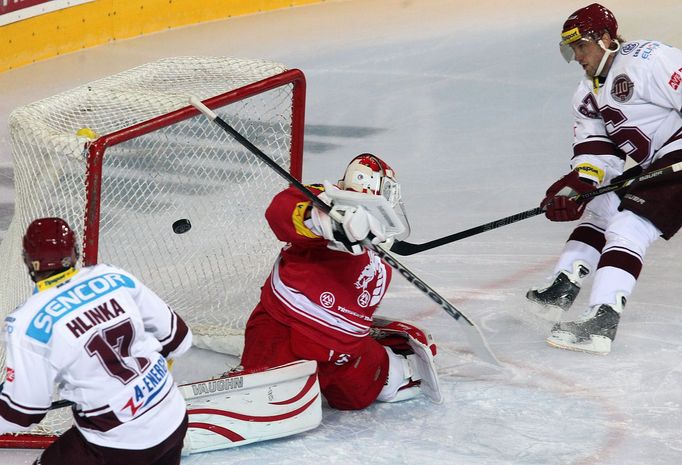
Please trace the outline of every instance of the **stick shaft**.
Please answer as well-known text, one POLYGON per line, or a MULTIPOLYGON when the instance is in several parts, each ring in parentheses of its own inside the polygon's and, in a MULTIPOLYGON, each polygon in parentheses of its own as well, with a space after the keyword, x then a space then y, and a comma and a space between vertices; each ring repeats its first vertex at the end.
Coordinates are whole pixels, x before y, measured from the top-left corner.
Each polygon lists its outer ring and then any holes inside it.
MULTIPOLYGON (((428 250, 457 241, 462 239, 533 217, 544 213, 544 209, 539 207, 512 215, 459 232, 426 242, 418 244, 403 241, 395 243, 390 251, 402 256, 410 255, 428 250)), ((586 202, 593 198, 610 192, 614 192, 630 186, 635 183, 644 182, 649 182, 682 170, 682 161, 675 164, 652 171, 648 173, 637 176, 598 188, 592 191, 575 196, 574 199, 579 202, 586 202)))
MULTIPOLYGON (((473 350, 482 359, 492 364, 499 365, 499 362, 490 349, 485 339, 479 329, 469 318, 456 308, 431 287, 425 283, 414 273, 402 264, 383 247, 373 245, 369 240, 363 241, 363 246, 374 251, 388 264, 437 304, 447 313, 457 321, 464 323, 464 327, 468 329, 466 333, 473 350)), ((304 194, 317 207, 328 214, 332 209, 289 173, 221 118, 196 98, 192 96, 189 103, 231 135, 246 148, 273 169, 283 178, 304 194)))

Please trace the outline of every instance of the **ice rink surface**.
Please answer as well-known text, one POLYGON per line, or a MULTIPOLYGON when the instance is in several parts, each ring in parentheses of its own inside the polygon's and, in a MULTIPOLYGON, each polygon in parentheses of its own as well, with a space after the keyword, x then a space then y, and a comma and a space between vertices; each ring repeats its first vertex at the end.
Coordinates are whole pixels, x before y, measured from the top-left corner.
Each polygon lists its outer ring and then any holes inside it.
MULTIPOLYGON (((363 151, 375 152, 392 164, 399 176, 413 232, 409 242, 423 242, 538 206, 546 188, 569 169, 571 134, 570 98, 582 72, 576 64, 567 65, 558 52, 559 31, 567 15, 587 2, 420 0, 339 1, 199 25, 107 45, 57 58, 0 75, 0 230, 6 230, 13 208, 12 172, 6 123, 12 108, 167 55, 214 55, 269 59, 303 70, 308 80, 304 181, 337 180, 351 156, 363 151)), ((555 223, 536 217, 400 260, 476 322, 504 366, 500 371, 491 370, 471 354, 460 325, 403 279, 396 277, 379 313, 416 322, 432 331, 440 349, 436 361, 444 388, 445 404, 438 406, 421 399, 398 404, 377 404, 361 412, 340 412, 325 408, 321 427, 296 437, 184 458, 183 465, 245 464, 652 465, 682 464, 682 306, 681 302, 682 250, 680 238, 656 242, 648 252, 643 273, 623 315, 612 354, 602 357, 553 349, 543 342, 551 324, 531 317, 523 297, 528 287, 544 282, 573 225, 555 223)), ((656 39, 682 47, 682 4, 679 0, 611 1, 606 4, 618 16, 622 35, 628 39, 656 39)), ((176 363, 176 376, 181 382, 219 373, 235 363, 233 359, 197 351, 176 363)), ((2 465, 32 463, 37 451, 0 451, 2 465)), ((586 288, 567 317, 576 316, 584 307, 590 287, 586 288)))

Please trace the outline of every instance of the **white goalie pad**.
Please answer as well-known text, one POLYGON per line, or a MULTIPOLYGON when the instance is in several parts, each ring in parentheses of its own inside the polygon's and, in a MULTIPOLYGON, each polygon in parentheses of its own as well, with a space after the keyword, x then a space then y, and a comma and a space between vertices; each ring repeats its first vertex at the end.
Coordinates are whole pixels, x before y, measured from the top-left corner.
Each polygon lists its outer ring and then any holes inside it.
MULTIPOLYGON (((418 327, 411 323, 392 319, 382 316, 375 316, 373 325, 370 331, 373 338, 380 341, 394 335, 404 338, 412 353, 406 356, 413 374, 411 378, 415 381, 420 380, 420 390, 429 400, 439 404, 443 402, 439 380, 434 361, 434 354, 436 350, 436 346, 429 332, 418 327)), ((394 344, 382 343, 391 348, 394 344)))
POLYGON ((420 379, 420 389, 427 398, 433 402, 439 404, 443 402, 443 398, 440 388, 439 380, 434 362, 432 353, 428 346, 425 345, 413 338, 408 338, 408 344, 414 352, 414 356, 408 356, 408 362, 411 362, 412 368, 415 372, 415 379, 420 379))
POLYGON ((320 424, 322 416, 321 397, 317 375, 317 362, 301 360, 293 363, 256 372, 234 373, 219 378, 178 386, 186 400, 189 419, 188 429, 183 448, 183 455, 222 449, 288 436, 313 429, 320 424))
POLYGON ((333 205, 358 207, 361 206, 382 223, 385 228, 388 237, 401 237, 407 228, 387 199, 381 195, 371 195, 364 193, 346 190, 341 190, 325 180, 324 184, 326 196, 333 202, 333 205))

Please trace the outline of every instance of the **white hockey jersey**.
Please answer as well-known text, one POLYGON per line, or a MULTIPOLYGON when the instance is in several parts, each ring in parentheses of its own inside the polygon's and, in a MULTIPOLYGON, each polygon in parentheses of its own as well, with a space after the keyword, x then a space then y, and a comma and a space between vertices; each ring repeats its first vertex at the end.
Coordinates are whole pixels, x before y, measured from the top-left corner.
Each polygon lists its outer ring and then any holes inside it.
POLYGON ((144 449, 158 444, 179 426, 186 412, 185 403, 168 369, 165 357, 178 356, 191 347, 191 333, 185 324, 162 299, 126 271, 102 264, 77 270, 71 270, 38 285, 47 289, 38 291, 5 319, 5 334, 7 347, 6 378, 0 397, 0 433, 28 426, 41 420, 51 403, 55 384, 61 398, 75 402, 74 417, 76 425, 88 441, 101 446, 125 449, 144 449))
POLYGON ((645 169, 655 160, 672 151, 682 149, 682 51, 656 41, 624 42, 616 55, 604 81, 596 89, 591 78, 584 78, 573 97, 573 107, 575 119, 573 168, 579 165, 588 166, 587 170, 581 168, 581 176, 587 174, 598 183, 606 183, 613 177, 622 173, 626 156, 645 169))

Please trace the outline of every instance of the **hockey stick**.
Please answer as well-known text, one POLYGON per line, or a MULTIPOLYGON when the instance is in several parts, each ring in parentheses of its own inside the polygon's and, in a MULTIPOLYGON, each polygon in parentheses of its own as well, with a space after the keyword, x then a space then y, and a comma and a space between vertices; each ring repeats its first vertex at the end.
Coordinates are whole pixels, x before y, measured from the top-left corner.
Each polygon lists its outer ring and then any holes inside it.
POLYGON ((54 410, 66 407, 70 407, 74 405, 75 405, 75 403, 71 401, 63 399, 60 400, 54 401, 53 401, 51 405, 48 409, 49 410, 54 410))
MULTIPOLYGON (((366 248, 372 250, 390 266, 421 291, 427 295, 447 313, 457 321, 463 324, 467 338, 475 354, 488 363, 499 366, 499 362, 489 347, 483 335, 475 323, 424 282, 394 257, 383 246, 376 246, 366 239, 362 244, 366 248)), ((337 221, 341 220, 331 208, 300 182, 252 143, 205 105, 197 98, 192 96, 189 102, 194 107, 232 136, 241 144, 269 166, 281 177, 294 186, 310 200, 316 207, 330 215, 337 221)))
MULTIPOLYGON (((404 256, 410 255, 428 250, 491 230, 496 229, 529 218, 545 213, 545 209, 536 206, 536 208, 528 210, 459 232, 420 244, 405 242, 406 241, 397 242, 392 246, 391 251, 399 255, 404 256)), ((647 182, 665 175, 669 175, 682 170, 682 162, 678 162, 674 164, 637 176, 598 188, 592 191, 572 197, 578 202, 584 202, 596 197, 610 192, 614 192, 630 186, 635 183, 643 182, 647 182)))

